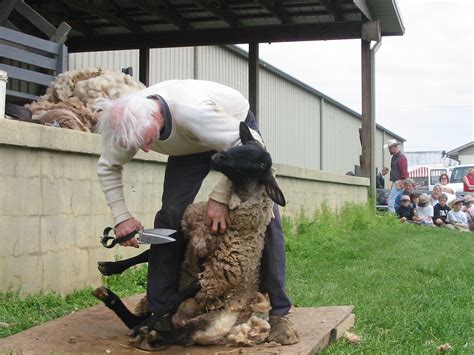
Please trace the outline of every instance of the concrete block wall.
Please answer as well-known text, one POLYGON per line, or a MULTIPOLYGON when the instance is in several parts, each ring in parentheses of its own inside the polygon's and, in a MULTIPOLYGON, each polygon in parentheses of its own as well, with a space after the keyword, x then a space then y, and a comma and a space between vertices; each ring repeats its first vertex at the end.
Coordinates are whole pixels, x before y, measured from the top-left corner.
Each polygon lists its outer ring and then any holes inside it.
MULTIPOLYGON (((101 140, 99 135, 20 122, 0 118, 0 292, 11 289, 29 293, 50 290, 65 293, 88 286, 97 286, 102 282, 95 264, 100 260, 113 260, 116 256, 127 257, 137 254, 145 249, 122 248, 106 249, 99 244, 99 237, 104 227, 111 225, 112 221, 96 176, 96 164, 101 151, 101 140)), ((281 165, 276 165, 281 186, 288 200, 288 205, 282 211, 285 216, 297 217, 302 209, 310 216, 325 201, 333 208, 342 207, 346 202, 364 203, 367 199, 368 179, 338 175, 281 165)), ((166 157, 157 153, 140 153, 124 168, 124 188, 128 207, 146 227, 152 227, 155 213, 160 206, 166 157)), ((211 173, 205 182, 196 200, 204 200, 219 177, 217 173, 211 173)))

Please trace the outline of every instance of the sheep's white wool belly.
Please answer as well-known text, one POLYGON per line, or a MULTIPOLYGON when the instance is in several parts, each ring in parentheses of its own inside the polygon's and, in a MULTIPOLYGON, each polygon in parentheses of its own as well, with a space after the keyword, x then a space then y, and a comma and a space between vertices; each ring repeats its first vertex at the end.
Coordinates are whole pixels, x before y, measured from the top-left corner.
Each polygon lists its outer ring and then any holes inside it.
POLYGON ((194 342, 203 345, 208 345, 215 344, 221 341, 229 332, 236 322, 239 312, 220 312, 216 313, 211 323, 207 326, 205 330, 200 330, 195 332, 192 337, 194 342))

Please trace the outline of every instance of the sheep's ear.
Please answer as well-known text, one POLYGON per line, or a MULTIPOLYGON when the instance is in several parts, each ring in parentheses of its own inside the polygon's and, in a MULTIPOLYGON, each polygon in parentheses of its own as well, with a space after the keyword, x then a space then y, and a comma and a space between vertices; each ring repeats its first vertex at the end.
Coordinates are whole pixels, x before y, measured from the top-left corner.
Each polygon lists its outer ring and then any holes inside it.
POLYGON ((286 205, 286 201, 284 196, 283 193, 279 187, 277 182, 271 171, 271 169, 269 169, 267 173, 263 176, 261 180, 265 187, 266 192, 268 195, 274 202, 283 207, 286 205))
POLYGON ((247 144, 249 142, 254 142, 255 140, 251 133, 249 128, 244 122, 240 122, 239 129, 239 133, 241 141, 243 145, 247 144))

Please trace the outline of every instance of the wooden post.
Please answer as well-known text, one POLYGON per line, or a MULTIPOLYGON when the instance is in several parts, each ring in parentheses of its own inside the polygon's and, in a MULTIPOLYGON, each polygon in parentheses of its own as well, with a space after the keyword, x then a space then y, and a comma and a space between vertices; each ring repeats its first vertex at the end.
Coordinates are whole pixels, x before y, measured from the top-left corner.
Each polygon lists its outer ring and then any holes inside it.
POLYGON ((149 72, 150 52, 150 48, 148 47, 143 47, 139 49, 139 81, 143 83, 145 86, 149 86, 149 72))
POLYGON ((360 136, 362 151, 360 162, 361 163, 362 175, 365 177, 370 178, 371 174, 370 168, 371 168, 372 147, 371 143, 372 139, 371 120, 371 71, 370 48, 370 41, 361 40, 361 66, 362 76, 361 74, 362 82, 362 127, 360 132, 360 136))
POLYGON ((251 110, 255 115, 258 123, 259 121, 259 42, 253 42, 249 44, 249 57, 248 61, 249 65, 249 100, 251 110))

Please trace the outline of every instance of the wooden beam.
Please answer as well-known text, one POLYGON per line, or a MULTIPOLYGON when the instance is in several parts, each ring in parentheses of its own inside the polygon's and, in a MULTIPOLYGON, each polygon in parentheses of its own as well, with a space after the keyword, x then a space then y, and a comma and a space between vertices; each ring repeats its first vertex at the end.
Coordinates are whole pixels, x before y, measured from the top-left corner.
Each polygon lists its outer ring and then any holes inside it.
POLYGON ((56 32, 56 28, 47 20, 40 14, 23 1, 19 1, 15 9, 29 21, 49 38, 53 36, 56 32))
POLYGON ((249 100, 251 110, 255 115, 258 124, 259 120, 259 43, 253 42, 249 44, 249 55, 248 59, 249 73, 249 100))
POLYGON ((373 18, 367 0, 353 0, 354 5, 361 11, 368 20, 372 20, 373 18))
POLYGON ((294 23, 293 19, 291 17, 287 12, 281 5, 280 3, 276 1, 266 0, 257 0, 257 4, 258 3, 278 19, 279 19, 281 23, 285 24, 290 23, 294 23))
POLYGON ((14 10, 17 5, 21 0, 4 0, 2 6, 2 11, 0 15, 0 25, 4 24, 13 10, 14 10))
POLYGON ((88 1, 84 0, 62 0, 69 6, 74 8, 88 13, 94 16, 105 19, 109 22, 113 24, 124 28, 132 32, 140 32, 141 28, 127 17, 123 18, 110 13, 110 11, 100 9, 91 5, 88 1))
POLYGON ((193 0, 193 3, 206 10, 210 12, 225 22, 230 26, 238 26, 241 24, 238 18, 232 11, 227 8, 223 6, 216 6, 214 2, 210 1, 202 0, 193 0))
POLYGON ((179 14, 169 3, 164 3, 161 1, 157 2, 162 6, 157 6, 155 1, 152 3, 146 0, 135 0, 134 3, 139 7, 145 11, 149 13, 157 16, 175 26, 179 29, 185 29, 190 28, 189 24, 186 19, 179 14))
POLYGON ((219 28, 196 30, 166 31, 161 32, 136 34, 136 33, 114 35, 92 36, 69 38, 67 42, 70 52, 93 51, 127 49, 136 49, 143 43, 152 48, 211 45, 216 45, 257 42, 256 43, 320 40, 351 39, 361 38, 362 22, 354 22, 329 23, 307 24, 298 24, 255 26, 232 28, 219 28))
POLYGON ((362 154, 360 160, 362 172, 362 176, 370 178, 371 155, 371 131, 370 127, 371 107, 371 71, 370 48, 370 41, 361 40, 361 73, 362 95, 362 127, 360 131, 360 137, 362 154))
POLYGON ((338 0, 319 0, 322 6, 328 10, 333 17, 334 17, 335 21, 342 21, 344 20, 343 16, 343 12, 338 3, 338 0))
POLYGON ((139 81, 143 83, 146 86, 150 85, 149 84, 149 75, 150 53, 150 48, 148 47, 143 47, 139 49, 139 81))
POLYGON ((71 29, 72 29, 70 25, 65 22, 61 22, 59 26, 56 30, 54 34, 50 38, 51 41, 59 43, 63 43, 67 40, 67 36, 71 29))

